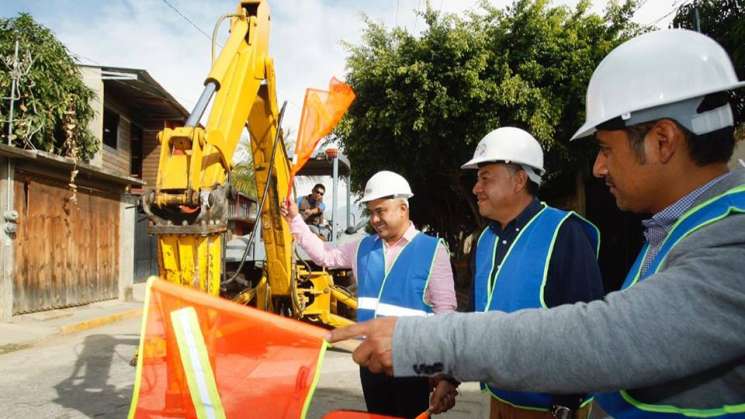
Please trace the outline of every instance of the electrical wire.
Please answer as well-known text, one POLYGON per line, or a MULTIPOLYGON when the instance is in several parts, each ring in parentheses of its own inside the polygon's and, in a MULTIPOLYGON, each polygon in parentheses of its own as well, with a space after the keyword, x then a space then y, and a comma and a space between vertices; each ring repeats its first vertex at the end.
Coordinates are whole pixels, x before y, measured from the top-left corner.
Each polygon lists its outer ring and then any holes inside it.
POLYGON ((655 26, 660 22, 674 13, 675 13, 682 7, 691 2, 692 1, 685 1, 680 4, 676 6, 674 5, 672 10, 671 10, 648 25, 652 26, 655 26))
POLYGON ((203 30, 186 16, 177 8, 171 4, 168 0, 162 0, 164 3, 172 9, 179 15, 183 18, 209 40, 211 40, 211 37, 203 30))
POLYGON ((83 64, 81 60, 80 60, 76 58, 81 58, 99 66, 103 66, 101 63, 88 57, 71 50, 67 48, 70 52, 73 57, 77 59, 78 62, 78 63, 83 64))

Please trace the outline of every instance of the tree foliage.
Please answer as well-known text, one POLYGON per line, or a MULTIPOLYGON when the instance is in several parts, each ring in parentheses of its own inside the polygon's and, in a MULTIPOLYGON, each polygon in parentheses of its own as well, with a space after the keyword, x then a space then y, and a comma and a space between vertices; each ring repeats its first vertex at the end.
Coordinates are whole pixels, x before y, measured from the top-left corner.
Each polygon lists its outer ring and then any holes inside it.
MULTIPOLYGON (((97 139, 86 128, 94 113, 88 102, 94 97, 94 92, 83 84, 78 68, 65 47, 54 36, 50 30, 37 23, 27 14, 19 14, 16 18, 0 19, 0 91, 3 97, 10 97, 16 39, 19 41, 19 71, 21 75, 16 95, 21 97, 14 104, 12 143, 19 146, 33 145, 37 149, 87 160, 93 156, 99 147, 97 139)), ((10 103, 4 99, 0 105, 0 115, 3 143, 7 143, 7 137, 10 103)))
POLYGON ((255 176, 255 172, 252 161, 245 161, 234 166, 231 172, 231 181, 234 187, 240 192, 254 199, 258 198, 257 197, 256 183, 255 176))
POLYGON ((352 182, 358 191, 373 173, 384 168, 400 173, 410 181, 415 194, 412 203, 412 217, 419 225, 428 226, 454 245, 481 223, 471 191, 474 176, 460 170, 460 165, 470 158, 478 141, 492 129, 509 125, 520 127, 532 133, 542 144, 547 153, 548 184, 543 190, 552 191, 574 187, 577 171, 587 166, 587 150, 582 145, 569 147, 568 140, 584 119, 584 91, 595 67, 611 49, 641 29, 629 22, 635 6, 631 0, 621 5, 612 2, 604 16, 588 13, 589 1, 582 1, 574 9, 550 6, 546 0, 519 0, 502 10, 483 2, 477 9, 460 16, 439 13, 428 7, 422 15, 428 26, 417 37, 400 28, 389 29, 369 20, 360 45, 349 45, 347 80, 357 93, 357 98, 336 133, 354 168, 352 182))
MULTIPOLYGON (((740 80, 745 80, 745 2, 730 0, 695 0, 681 6, 677 11, 672 26, 695 30, 697 31, 696 18, 698 12, 700 31, 714 39, 728 52, 734 64, 737 75, 740 80)), ((745 137, 745 94, 741 91, 732 94, 732 102, 736 121, 740 123, 740 138, 745 137)))

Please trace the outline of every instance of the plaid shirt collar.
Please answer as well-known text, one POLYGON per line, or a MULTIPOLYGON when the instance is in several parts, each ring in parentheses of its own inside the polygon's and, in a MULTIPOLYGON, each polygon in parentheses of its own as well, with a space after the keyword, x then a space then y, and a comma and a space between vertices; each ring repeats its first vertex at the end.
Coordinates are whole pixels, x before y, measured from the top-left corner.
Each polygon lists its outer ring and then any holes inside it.
POLYGON ((653 247, 659 244, 665 237, 672 226, 693 204, 699 196, 721 180, 730 175, 728 172, 712 180, 689 193, 674 203, 654 215, 649 219, 643 220, 642 223, 645 229, 644 234, 646 241, 653 247))

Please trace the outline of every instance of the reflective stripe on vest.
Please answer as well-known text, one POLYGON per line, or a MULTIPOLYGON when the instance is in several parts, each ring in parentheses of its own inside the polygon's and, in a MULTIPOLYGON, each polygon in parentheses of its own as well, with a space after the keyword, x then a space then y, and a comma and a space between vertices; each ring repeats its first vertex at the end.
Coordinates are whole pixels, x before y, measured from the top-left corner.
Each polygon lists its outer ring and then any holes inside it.
POLYGON ((424 300, 424 293, 427 286, 436 255, 439 239, 419 232, 398 254, 395 261, 391 264, 390 271, 386 272, 382 241, 376 236, 368 236, 361 240, 357 250, 358 298, 357 321, 364 321, 379 316, 424 316, 432 313, 432 309, 424 300))
MULTIPOLYGON (((507 251, 500 266, 495 266, 495 257, 500 238, 490 228, 486 228, 479 239, 476 250, 475 305, 477 311, 497 311, 512 312, 527 308, 546 308, 543 294, 551 256, 558 232, 565 221, 571 217, 579 221, 597 253, 599 249, 599 232, 593 224, 573 212, 567 212, 546 206, 525 225, 507 251), (494 280, 489 286, 492 276, 494 280)), ((546 411, 551 407, 553 400, 550 394, 519 392, 501 390, 482 382, 482 388, 488 391, 494 397, 513 406, 525 409, 546 411)))
POLYGON ((378 305, 378 298, 368 297, 358 297, 357 302, 357 310, 370 310, 375 311, 378 305))
POLYGON ((383 303, 379 304, 378 298, 363 297, 358 299, 358 309, 375 311, 377 316, 393 316, 397 317, 412 316, 425 316, 433 314, 425 311, 383 303))
MULTIPOLYGON (((699 229, 735 213, 745 213, 745 186, 738 186, 687 211, 673 226, 644 274, 640 274, 642 263, 649 249, 648 243, 645 244, 625 280, 622 289, 626 289, 647 278, 658 271, 664 263, 671 250, 681 241, 699 229)), ((684 417, 717 418, 745 418, 745 404, 731 405, 713 409, 699 409, 685 408, 668 405, 661 405, 649 404, 634 399, 626 389, 616 392, 599 394, 595 396, 604 410, 613 417, 626 419, 637 418, 665 418, 684 417)))

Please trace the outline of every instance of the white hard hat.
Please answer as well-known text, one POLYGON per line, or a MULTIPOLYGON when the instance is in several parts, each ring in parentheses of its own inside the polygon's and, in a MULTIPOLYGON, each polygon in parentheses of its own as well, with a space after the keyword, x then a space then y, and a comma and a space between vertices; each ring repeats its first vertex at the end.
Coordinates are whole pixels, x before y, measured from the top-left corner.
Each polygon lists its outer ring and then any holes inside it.
POLYGON ((413 196, 411 189, 405 178, 398 174, 390 171, 379 171, 368 180, 365 187, 364 194, 360 202, 367 202, 386 197, 405 198, 407 199, 413 196))
POLYGON ((745 86, 745 82, 738 81, 732 62, 723 48, 711 38, 696 32, 680 29, 672 29, 647 33, 629 40, 612 50, 597 67, 590 80, 587 91, 585 124, 573 135, 572 140, 592 135, 601 124, 608 123, 609 129, 616 129, 664 118, 672 118, 695 134, 705 134, 734 124, 731 107, 723 97, 713 101, 710 95, 745 86))
POLYGON ((529 133, 521 129, 513 127, 504 127, 493 130, 481 139, 475 150, 473 158, 460 167, 464 169, 477 169, 480 163, 497 162, 503 162, 521 165, 525 170, 532 181, 540 185, 541 177, 544 172, 543 163, 543 151, 537 140, 529 133))

